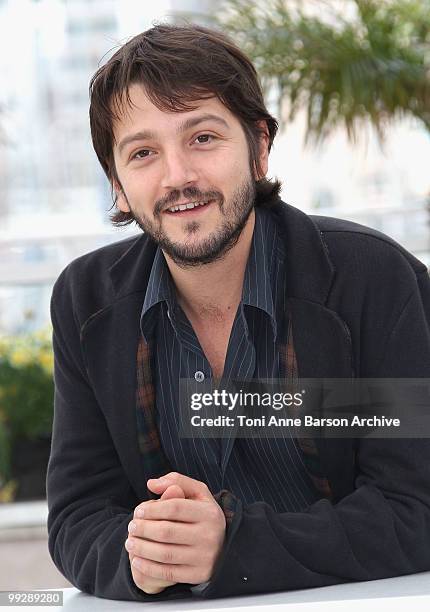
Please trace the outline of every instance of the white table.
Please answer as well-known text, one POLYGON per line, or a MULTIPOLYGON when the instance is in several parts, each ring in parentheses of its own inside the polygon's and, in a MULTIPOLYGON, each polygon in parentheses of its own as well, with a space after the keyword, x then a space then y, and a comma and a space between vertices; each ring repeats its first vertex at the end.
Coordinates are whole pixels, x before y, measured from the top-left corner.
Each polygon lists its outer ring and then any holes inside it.
MULTIPOLYGON (((45 607, 46 611, 81 612, 123 612, 155 612, 199 612, 204 611, 241 612, 327 612, 430 612, 430 572, 375 581, 352 583, 320 588, 242 597, 236 597, 208 600, 197 598, 154 603, 117 601, 99 598, 85 594, 73 588, 63 589, 64 599, 63 607, 45 607)), ((34 608, 19 606, 15 610, 41 610, 41 607, 34 608)))

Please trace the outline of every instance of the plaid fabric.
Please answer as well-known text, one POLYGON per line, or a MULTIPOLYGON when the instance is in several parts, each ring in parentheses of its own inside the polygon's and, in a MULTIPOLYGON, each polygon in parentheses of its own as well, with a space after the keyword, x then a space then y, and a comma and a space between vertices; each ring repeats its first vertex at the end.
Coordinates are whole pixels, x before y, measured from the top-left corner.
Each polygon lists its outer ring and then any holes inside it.
MULTIPOLYGON (((322 471, 317 448, 315 442, 312 438, 296 438, 299 447, 302 452, 303 461, 310 477, 315 487, 324 498, 332 499, 332 492, 328 481, 322 471)), ((293 339, 292 320, 291 313, 288 311, 288 322, 287 341, 286 345, 281 345, 280 354, 280 358, 281 376, 285 379, 285 383, 289 391, 293 393, 298 390, 298 383, 299 375, 297 361, 293 339)))
MULTIPOLYGON (((162 448, 155 419, 155 389, 152 377, 151 366, 153 353, 150 345, 146 343, 141 333, 140 335, 137 354, 137 394, 136 398, 138 433, 139 446, 145 471, 148 477, 156 478, 173 470, 172 469, 162 448)), ((332 494, 328 481, 322 472, 317 448, 313 439, 296 438, 302 453, 304 464, 315 487, 323 496, 330 499, 332 494)), ((286 345, 281 345, 280 356, 281 375, 289 389, 294 388, 298 383, 298 368, 293 339, 291 314, 288 312, 288 329, 286 345)), ((226 517, 227 527, 232 522, 238 500, 233 494, 223 489, 215 497, 226 517)))
POLYGON ((172 469, 163 451, 160 440, 155 418, 155 388, 153 383, 151 367, 152 363, 152 353, 150 345, 146 343, 141 333, 137 353, 137 380, 136 403, 138 434, 138 442, 145 471, 149 478, 157 478, 173 470, 172 469))
POLYGON ((232 493, 226 489, 222 489, 222 490, 213 496, 222 509, 225 516, 227 528, 231 525, 235 514, 238 501, 237 497, 232 493))

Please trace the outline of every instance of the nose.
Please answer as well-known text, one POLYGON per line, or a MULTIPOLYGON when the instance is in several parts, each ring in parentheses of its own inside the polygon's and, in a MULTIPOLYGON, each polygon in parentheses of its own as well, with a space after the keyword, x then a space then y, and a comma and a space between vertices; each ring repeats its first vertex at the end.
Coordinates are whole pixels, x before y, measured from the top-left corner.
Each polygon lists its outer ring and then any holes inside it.
POLYGON ((175 151, 164 152, 164 165, 163 172, 162 187, 167 190, 182 188, 188 184, 197 181, 197 173, 189 157, 182 151, 175 150, 175 151))

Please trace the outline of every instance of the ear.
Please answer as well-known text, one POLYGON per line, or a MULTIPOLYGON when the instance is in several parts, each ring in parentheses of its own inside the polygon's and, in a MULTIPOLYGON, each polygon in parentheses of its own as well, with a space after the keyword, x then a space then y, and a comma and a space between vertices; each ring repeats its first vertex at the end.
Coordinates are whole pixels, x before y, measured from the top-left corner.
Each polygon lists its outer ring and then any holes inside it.
POLYGON ((263 178, 267 174, 268 170, 268 160, 269 152, 268 148, 269 142, 269 135, 266 120, 261 120, 255 123, 260 130, 259 151, 259 157, 261 172, 258 176, 255 168, 256 180, 263 178))
POLYGON ((112 186, 116 196, 116 207, 122 212, 126 213, 131 212, 125 195, 121 185, 120 185, 119 181, 114 178, 112 180, 112 186))

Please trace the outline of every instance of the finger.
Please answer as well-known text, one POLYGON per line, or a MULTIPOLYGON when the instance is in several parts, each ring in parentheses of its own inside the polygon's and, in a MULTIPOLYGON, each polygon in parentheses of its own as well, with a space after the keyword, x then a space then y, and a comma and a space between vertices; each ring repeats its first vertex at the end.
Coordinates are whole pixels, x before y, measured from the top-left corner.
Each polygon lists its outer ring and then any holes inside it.
POLYGON ((129 537, 126 542, 125 546, 128 551, 133 553, 133 558, 136 556, 158 562, 167 564, 182 565, 197 565, 196 552, 195 548, 189 545, 167 544, 134 537, 129 537))
POLYGON ((150 499, 152 500, 147 500, 143 502, 140 503, 134 510, 134 519, 136 516, 136 514, 139 509, 144 508, 148 505, 158 501, 160 500, 150 499))
POLYGON ((162 499, 180 498, 185 499, 185 494, 181 488, 177 485, 169 485, 159 500, 155 500, 153 499, 144 501, 135 508, 134 513, 134 518, 143 518, 138 516, 141 509, 146 507, 149 504, 153 503, 162 499))
POLYGON ((188 523, 174 522, 158 520, 133 520, 132 523, 136 523, 135 530, 129 524, 129 537, 141 538, 151 540, 156 542, 160 542, 176 544, 186 544, 190 545, 194 543, 196 538, 196 533, 195 526, 188 523))
POLYGON ((176 583, 183 583, 198 584, 208 579, 202 575, 204 574, 199 575, 199 572, 194 567, 183 565, 172 565, 161 563, 138 557, 135 557, 131 565, 147 577, 176 583))
POLYGON ((170 485, 160 497, 160 501, 163 500, 171 499, 176 498, 180 498, 185 499, 185 494, 182 488, 178 485, 174 484, 175 485, 170 485))
POLYGON ((148 594, 156 594, 162 592, 166 587, 174 585, 175 583, 170 581, 156 580, 158 579, 148 577, 134 567, 131 562, 131 570, 134 582, 139 588, 148 594))
POLYGON ((157 504, 145 507, 143 518, 151 520, 162 520, 192 523, 199 523, 212 517, 212 512, 219 511, 215 501, 201 501, 190 499, 176 499, 159 500, 157 504))
POLYGON ((155 479, 149 479, 147 482, 148 489, 155 493, 160 493, 165 491, 168 486, 175 484, 180 486, 183 490, 187 498, 196 499, 213 499, 213 497, 205 483, 176 472, 170 472, 161 478, 155 479))

